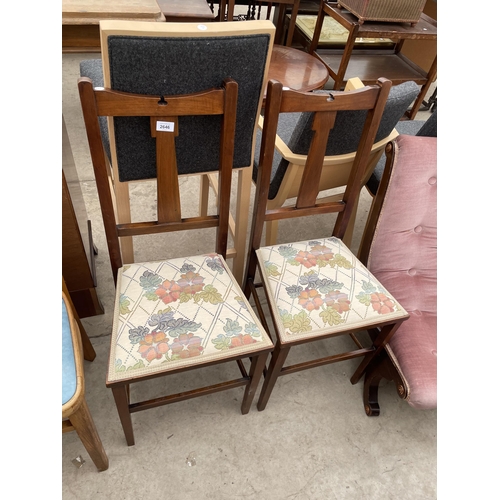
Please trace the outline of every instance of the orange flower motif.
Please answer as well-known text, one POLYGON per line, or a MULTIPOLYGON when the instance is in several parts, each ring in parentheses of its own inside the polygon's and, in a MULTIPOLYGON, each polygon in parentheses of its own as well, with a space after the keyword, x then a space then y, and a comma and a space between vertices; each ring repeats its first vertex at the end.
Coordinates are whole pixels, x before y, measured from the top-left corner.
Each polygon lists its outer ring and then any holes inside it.
POLYGON ((306 267, 306 268, 310 268, 317 265, 317 259, 315 255, 309 252, 301 251, 299 251, 295 257, 295 260, 306 267))
POLYGON ((193 295, 202 290, 204 285, 203 282, 205 277, 201 277, 198 273, 194 273, 193 271, 189 271, 188 273, 181 275, 181 279, 176 282, 180 287, 182 292, 193 295))
POLYGON ((316 289, 307 289, 302 291, 299 296, 298 301, 301 306, 309 311, 316 310, 320 308, 323 303, 323 300, 320 295, 316 289))
POLYGON ((159 288, 155 290, 155 294, 166 304, 177 301, 179 298, 181 292, 181 288, 175 281, 165 280, 159 288))
POLYGON ((144 359, 145 358, 149 362, 155 359, 160 359, 169 349, 168 341, 164 332, 155 332, 145 335, 144 339, 139 342, 140 345, 138 351, 144 359))
POLYGON ((348 299, 348 295, 338 290, 334 290, 326 294, 324 298, 324 302, 329 306, 336 310, 340 314, 349 310, 350 308, 350 302, 348 299))
POLYGON ((395 306, 394 302, 390 299, 383 293, 371 293, 371 303, 374 310, 380 314, 386 314, 394 312, 394 306, 395 306))
POLYGON ((316 245, 311 248, 311 253, 316 256, 317 259, 320 260, 328 261, 334 258, 331 249, 323 245, 316 245))
POLYGON ((256 342, 256 341, 251 335, 247 334, 240 334, 240 335, 232 337, 231 339, 231 343, 230 348, 237 347, 244 345, 248 345, 256 342))
POLYGON ((202 340, 201 337, 196 336, 192 333, 187 334, 180 334, 171 346, 172 356, 177 356, 184 359, 197 356, 201 354, 203 350, 201 343, 202 340))

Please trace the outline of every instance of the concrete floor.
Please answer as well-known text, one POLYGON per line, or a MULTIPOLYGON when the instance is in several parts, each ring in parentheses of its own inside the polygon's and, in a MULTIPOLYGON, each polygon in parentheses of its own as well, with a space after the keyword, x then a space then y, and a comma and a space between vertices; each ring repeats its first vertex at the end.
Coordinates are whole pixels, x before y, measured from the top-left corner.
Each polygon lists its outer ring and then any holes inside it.
MULTIPOLYGON (((240 415, 240 405, 243 389, 236 389, 133 414, 136 446, 127 447, 110 390, 106 388, 105 381, 114 290, 99 206, 76 86, 80 60, 94 58, 96 54, 64 54, 62 58, 63 92, 63 112, 94 238, 99 253, 96 259, 97 291, 105 310, 104 315, 82 319, 97 353, 95 362, 85 362, 86 396, 110 463, 108 471, 98 473, 75 432, 62 435, 62 498, 66 500, 103 498, 130 499, 138 498, 187 500, 200 499, 304 500, 345 499, 427 500, 437 498, 437 411, 416 411, 399 398, 393 383, 383 384, 380 390, 381 416, 371 419, 365 415, 362 402, 362 382, 354 386, 348 381, 356 366, 355 360, 321 367, 280 378, 266 410, 259 413, 254 403, 248 415, 240 415), (79 455, 86 461, 79 469, 71 462, 79 455), (190 466, 186 461, 190 455, 197 462, 190 466)), ((330 219, 318 217, 314 224, 280 225, 280 239, 289 241, 330 234, 332 223, 330 219)), ((303 359, 325 355, 343 340, 320 341, 296 354, 303 359)), ((370 196, 363 191, 353 246, 357 247, 370 202, 370 196)), ((149 243, 136 246, 136 261, 161 257, 161 246, 149 243)), ((161 378, 146 386, 132 387, 132 399, 138 391, 156 394, 166 384, 161 378)), ((170 383, 175 393, 183 389, 194 378, 192 374, 170 383)), ((186 182, 185 189, 197 190, 196 178, 186 182)), ((429 112, 421 112, 417 118, 425 119, 429 112)), ((215 372, 209 375, 217 379, 221 374, 215 372)), ((145 209, 150 204, 142 199, 145 209)))

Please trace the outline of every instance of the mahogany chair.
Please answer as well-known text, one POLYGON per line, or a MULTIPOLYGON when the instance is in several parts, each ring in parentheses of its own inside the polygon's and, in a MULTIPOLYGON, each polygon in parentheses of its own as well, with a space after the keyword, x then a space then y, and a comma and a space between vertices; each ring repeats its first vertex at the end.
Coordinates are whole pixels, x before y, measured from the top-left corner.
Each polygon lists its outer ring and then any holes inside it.
POLYGON ((359 381, 370 361, 378 357, 401 323, 408 318, 407 312, 368 270, 359 261, 342 241, 351 216, 391 85, 390 80, 380 79, 377 84, 348 92, 333 91, 328 94, 301 93, 290 90, 284 90, 281 83, 273 81, 268 84, 248 261, 244 295, 253 297, 264 324, 265 318, 257 289, 263 286, 275 332, 275 346, 257 406, 260 411, 266 407, 278 377, 306 369, 348 359, 362 358, 350 380, 354 384, 359 381), (281 113, 310 112, 314 114, 312 125, 313 134, 297 198, 293 206, 268 209, 268 198, 277 125, 281 113), (321 176, 329 133, 339 116, 347 110, 365 110, 365 118, 355 158, 342 199, 334 202, 317 202, 321 176), (268 221, 310 216, 326 213, 338 213, 332 236, 318 235, 318 239, 261 247, 264 222, 268 221), (354 341, 354 350, 328 356, 323 358, 285 366, 285 362, 291 349, 302 344, 348 334, 354 341), (365 347, 355 335, 369 328, 376 330, 377 334, 371 344, 365 347), (262 281, 256 281, 257 269, 262 281))
POLYGON ((85 398, 85 381, 83 359, 82 337, 89 339, 74 310, 74 307, 68 294, 63 291, 62 296, 62 433, 76 431, 84 446, 99 471, 108 470, 109 462, 85 398))
POLYGON ((235 138, 238 84, 229 78, 212 89, 181 95, 150 95, 134 94, 95 87, 89 78, 80 78, 78 83, 83 113, 96 181, 116 290, 115 307, 106 384, 112 391, 128 446, 135 444, 131 413, 223 390, 245 386, 241 409, 243 415, 249 411, 268 353, 272 350, 273 344, 250 306, 225 261, 229 223, 229 207, 235 138), (143 193, 153 202, 156 198, 157 212, 156 219, 129 223, 117 223, 115 191, 109 178, 113 175, 101 136, 99 116, 119 118, 146 117, 150 125, 149 132, 154 142, 157 184, 152 193, 143 193), (214 215, 185 216, 182 209, 179 182, 177 144, 193 134, 191 117, 207 117, 212 119, 205 131, 205 142, 212 141, 211 150, 218 167, 218 199, 214 215), (181 241, 172 234, 177 231, 200 231, 209 228, 215 228, 215 253, 123 265, 119 242, 122 237, 169 233, 169 246, 182 253, 181 241), (236 362, 241 373, 239 378, 207 386, 203 369, 195 375, 200 387, 185 392, 144 400, 144 386, 133 393, 130 386, 135 383, 228 362, 236 362), (248 371, 243 360, 252 359, 248 371))
MULTIPOLYGON (((232 260, 232 271, 238 282, 242 283, 247 246, 248 224, 252 183, 251 178, 257 121, 261 109, 274 38, 275 28, 271 21, 257 21, 222 23, 160 23, 103 20, 100 24, 102 59, 81 61, 80 76, 90 77, 96 85, 121 91, 142 94, 183 94, 199 91, 217 85, 226 78, 231 77, 238 83, 238 104, 233 167, 237 173, 236 197, 233 201, 230 216, 230 233, 232 245, 228 249, 227 257, 232 260)), ((145 179, 156 179, 155 140, 149 136, 149 125, 146 118, 119 117, 112 120, 101 119, 101 128, 113 170, 112 184, 116 194, 118 223, 132 222, 135 200, 132 192, 145 179)), ((178 139, 177 156, 180 176, 200 176, 199 215, 206 216, 211 192, 217 189, 217 157, 204 132, 211 127, 212 117, 196 116, 182 120, 189 120, 192 133, 178 139)), ((124 236, 120 243, 124 263, 133 263, 135 259, 133 238, 124 236)))
MULTIPOLYGON (((268 209, 275 209, 283 206, 291 199, 296 197, 299 189, 311 139, 312 113, 297 113, 280 115, 275 142, 275 150, 269 192, 268 209)), ((320 183, 321 200, 324 202, 339 199, 336 195, 331 196, 327 191, 345 187, 356 155, 356 151, 362 131, 363 123, 363 111, 351 111, 340 115, 329 135, 320 183)), ((397 137, 398 133, 395 128, 400 120, 419 92, 419 87, 413 82, 407 82, 391 87, 369 157, 359 190, 368 182, 384 150, 386 144, 397 137)), ((276 244, 279 220, 273 220, 266 223, 266 245, 276 244)), ((350 247, 355 222, 358 202, 355 202, 352 216, 343 241, 350 247)), ((261 118, 257 135, 257 142, 252 180, 256 181, 262 124, 261 118)), ((351 91, 365 86, 359 78, 352 78, 347 83, 345 91, 351 91)), ((329 91, 316 91, 327 95, 329 91)))

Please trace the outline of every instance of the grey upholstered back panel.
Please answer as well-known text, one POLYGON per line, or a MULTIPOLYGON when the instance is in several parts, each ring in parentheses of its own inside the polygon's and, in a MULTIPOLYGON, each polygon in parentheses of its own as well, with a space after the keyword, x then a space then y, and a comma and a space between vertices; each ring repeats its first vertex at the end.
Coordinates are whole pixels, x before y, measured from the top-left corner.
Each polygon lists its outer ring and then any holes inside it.
MULTIPOLYGON (((329 136, 326 153, 329 156, 351 153, 357 150, 366 116, 366 111, 342 111, 337 113, 335 124, 329 136)), ((387 137, 392 131, 405 112, 418 95, 420 88, 415 82, 409 81, 391 88, 377 134, 374 143, 387 137)), ((288 117, 280 116, 278 128, 278 134, 295 154, 307 155, 313 134, 311 128, 314 114, 310 113, 294 114, 288 117)), ((275 199, 289 163, 275 152, 273 164, 271 184, 269 194, 270 199, 275 199)), ((256 167, 259 158, 261 134, 258 130, 257 140, 258 144, 255 155, 253 176, 255 180, 257 172, 256 167)), ((315 91, 319 93, 329 93, 329 91, 315 91)))
MULTIPOLYGON (((165 37, 109 36, 108 42, 111 88, 120 91, 161 96, 196 92, 219 86, 225 78, 233 78, 238 84, 238 107, 235 140, 234 169, 251 165, 252 142, 253 134, 259 108, 259 102, 271 36, 264 34, 217 37, 199 37, 189 38, 165 37)), ((220 117, 215 116, 179 117, 179 135, 176 139, 176 149, 179 174, 206 172, 217 170, 219 165, 219 149, 220 117)), ((156 177, 156 162, 155 139, 151 137, 149 118, 137 117, 114 118, 117 156, 120 181, 129 181, 156 177)))

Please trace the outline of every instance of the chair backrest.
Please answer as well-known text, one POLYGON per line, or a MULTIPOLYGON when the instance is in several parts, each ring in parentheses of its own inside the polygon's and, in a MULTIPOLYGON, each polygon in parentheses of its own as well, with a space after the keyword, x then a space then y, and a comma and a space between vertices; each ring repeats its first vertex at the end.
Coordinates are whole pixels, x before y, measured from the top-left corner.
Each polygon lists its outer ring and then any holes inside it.
MULTIPOLYGON (((366 116, 366 111, 360 110, 339 111, 334 126, 330 132, 324 156, 334 156, 348 154, 356 151, 362 132, 366 116)), ((398 122, 415 99, 420 91, 419 85, 412 81, 408 81, 391 88, 374 142, 378 142, 388 138, 398 122)), ((307 154, 313 133, 311 127, 314 116, 312 113, 302 113, 299 118, 294 124, 294 128, 289 137, 287 144, 291 151, 296 154, 303 155, 307 154)), ((289 163, 286 159, 281 159, 271 183, 270 199, 275 198, 289 163)), ((327 91, 317 91, 317 93, 329 95, 327 91)))
POLYGON ((157 95, 148 96, 115 91, 102 88, 95 89, 91 80, 85 77, 79 79, 78 84, 83 114, 97 186, 114 279, 122 263, 119 241, 120 237, 215 227, 217 228, 216 251, 225 258, 227 245, 229 212, 236 118, 238 86, 234 80, 227 79, 215 88, 186 95, 157 95), (117 224, 115 211, 116 202, 111 184, 112 173, 100 133, 99 116, 145 118, 154 144, 155 166, 157 173, 157 220, 117 224), (181 118, 191 116, 206 116, 218 118, 219 123, 205 132, 206 140, 211 140, 215 145, 210 147, 217 152, 219 177, 218 200, 218 214, 196 217, 183 218, 181 212, 180 195, 175 144, 180 137, 191 134, 192 130, 181 118))
POLYGON ((264 222, 274 220, 328 213, 339 213, 332 235, 342 239, 344 235, 359 192, 360 185, 384 109, 391 85, 389 80, 382 78, 376 84, 349 92, 333 91, 327 94, 303 93, 283 89, 281 82, 271 81, 268 86, 262 135, 251 238, 250 261, 254 252, 260 246, 264 222), (267 205, 277 126, 280 113, 304 112, 313 112, 312 137, 307 154, 307 160, 295 204, 277 209, 267 209, 267 205), (362 129, 348 183, 340 201, 321 203, 317 203, 320 181, 330 130, 335 126, 337 117, 344 111, 365 111, 362 129))
MULTIPOLYGON (((218 86, 226 78, 231 78, 238 83, 238 106, 235 139, 234 169, 252 166, 256 126, 263 99, 264 88, 271 56, 275 29, 271 21, 257 21, 226 23, 161 23, 114 21, 102 21, 100 25, 104 87, 124 92, 159 96, 187 94, 218 86)), ((121 182, 156 178, 155 141, 151 136, 148 117, 116 117, 109 126, 112 163, 121 182)), ((214 144, 208 131, 216 133, 219 122, 214 116, 184 116, 179 118, 181 126, 189 127, 190 133, 176 140, 176 151, 179 174, 189 174, 216 171, 219 163, 218 146, 214 144)))

